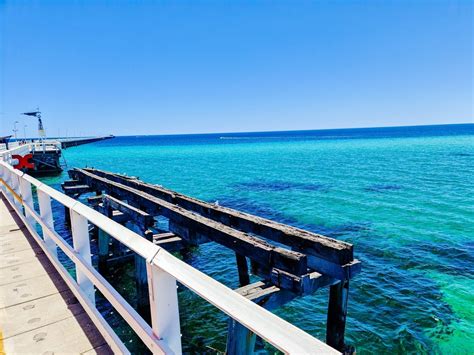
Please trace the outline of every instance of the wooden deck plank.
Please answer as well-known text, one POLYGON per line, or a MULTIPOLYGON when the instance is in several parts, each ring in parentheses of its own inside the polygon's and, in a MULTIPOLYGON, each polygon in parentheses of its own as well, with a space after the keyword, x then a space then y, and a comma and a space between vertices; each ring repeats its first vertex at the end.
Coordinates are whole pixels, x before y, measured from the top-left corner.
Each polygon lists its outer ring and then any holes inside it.
POLYGON ((45 254, 41 250, 37 250, 29 249, 30 250, 25 250, 17 252, 13 252, 9 254, 2 255, 0 259, 0 268, 17 265, 25 263, 30 262, 38 258, 39 256, 45 254))
POLYGON ((32 261, 16 265, 0 268, 0 286, 14 282, 18 282, 38 276, 47 274, 46 269, 42 267, 41 259, 44 258, 45 261, 47 257, 44 255, 40 257, 32 260, 32 261))
POLYGON ((104 344, 103 338, 98 334, 90 320, 84 312, 76 317, 72 317, 26 332, 20 334, 3 340, 4 353, 9 354, 29 354, 33 353, 38 354, 76 354, 88 351, 104 344))
MULTIPOLYGON (((0 238, 9 236, 10 233, 15 231, 19 230, 19 227, 15 224, 10 223, 10 221, 2 221, 2 223, 0 226, 0 238)), ((2 217, 5 215, 1 214, 2 217)))
POLYGON ((13 252, 18 252, 31 249, 38 250, 42 249, 37 245, 31 245, 28 240, 24 238, 23 234, 20 230, 19 232, 13 232, 18 235, 16 235, 11 238, 5 238, 0 241, 0 257, 2 255, 9 254, 13 252))
POLYGON ((29 279, 0 286, 0 309, 23 303, 39 298, 51 295, 60 292, 65 291, 68 286, 64 283, 59 283, 56 286, 48 274, 45 274, 29 279))
POLYGON ((2 334, 0 334, 0 339, 4 339, 24 333, 83 313, 84 311, 72 293, 68 290, 41 298, 35 299, 28 302, 1 309, 0 310, 0 324, 2 324, 2 334))

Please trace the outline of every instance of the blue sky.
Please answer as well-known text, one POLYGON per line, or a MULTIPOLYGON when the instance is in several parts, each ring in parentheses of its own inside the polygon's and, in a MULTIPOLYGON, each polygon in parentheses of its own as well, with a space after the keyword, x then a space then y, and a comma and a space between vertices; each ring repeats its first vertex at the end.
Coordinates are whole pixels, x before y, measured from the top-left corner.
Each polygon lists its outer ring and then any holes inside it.
POLYGON ((0 103, 0 135, 10 133, 16 119, 21 127, 28 123, 27 135, 34 134, 36 126, 33 120, 17 115, 39 105, 43 113, 46 131, 50 135, 132 134, 155 134, 286 130, 473 122, 473 9, 471 1, 119 1, 0 1, 1 40, 0 103))

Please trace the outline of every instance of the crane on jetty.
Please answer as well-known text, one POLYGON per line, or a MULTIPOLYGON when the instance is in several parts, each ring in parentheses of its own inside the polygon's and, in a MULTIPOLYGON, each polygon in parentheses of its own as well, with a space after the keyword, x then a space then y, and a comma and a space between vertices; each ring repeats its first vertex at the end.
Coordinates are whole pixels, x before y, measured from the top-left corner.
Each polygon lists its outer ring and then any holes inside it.
POLYGON ((28 112, 22 113, 23 115, 35 117, 38 119, 38 135, 40 139, 40 141, 43 141, 44 140, 46 136, 41 117, 41 113, 39 110, 39 108, 37 108, 37 110, 32 112, 28 112))

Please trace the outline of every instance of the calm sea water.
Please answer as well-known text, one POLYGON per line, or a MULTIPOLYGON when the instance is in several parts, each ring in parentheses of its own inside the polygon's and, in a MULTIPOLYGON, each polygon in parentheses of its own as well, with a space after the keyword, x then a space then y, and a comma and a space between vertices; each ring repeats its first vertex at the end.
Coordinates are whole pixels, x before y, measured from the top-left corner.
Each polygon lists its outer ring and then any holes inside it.
MULTIPOLYGON (((259 133, 217 134, 182 136, 118 137, 112 140, 68 149, 63 153, 70 168, 89 166, 137 176, 148 182, 160 184, 186 194, 331 236, 354 244, 356 257, 363 261, 363 272, 351 282, 346 341, 356 346, 358 353, 418 353, 473 354, 474 345, 474 125, 438 126, 259 133)), ((189 351, 225 350, 226 317, 189 292, 180 291, 180 303, 184 343, 189 351)), ((328 291, 324 288, 314 295, 298 299, 277 310, 277 314, 319 338, 325 339, 325 322, 328 291)), ((188 260, 192 265, 231 287, 237 287, 237 275, 233 254, 219 245, 209 244, 198 249, 188 260)), ((65 173, 59 177, 44 179, 55 186, 67 177, 65 173)), ((113 318, 114 313, 105 305, 103 312, 113 318)), ((133 292, 125 287, 120 292, 133 292)))

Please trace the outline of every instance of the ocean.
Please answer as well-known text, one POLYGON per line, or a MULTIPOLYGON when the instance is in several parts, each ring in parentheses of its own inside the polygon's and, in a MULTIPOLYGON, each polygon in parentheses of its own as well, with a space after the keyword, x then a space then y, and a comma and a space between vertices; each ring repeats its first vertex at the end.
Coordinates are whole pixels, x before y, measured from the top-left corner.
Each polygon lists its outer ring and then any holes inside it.
MULTIPOLYGON (((363 271, 351 281, 345 343, 354 345, 360 354, 408 353, 473 354, 474 343, 474 124, 307 131, 154 136, 128 136, 63 150, 68 167, 93 167, 136 176, 147 182, 158 184, 195 197, 337 238, 354 244, 356 257, 363 262, 363 271)), ((225 351, 226 316, 188 291, 179 290, 183 343, 187 352, 225 351)), ((328 291, 326 287, 313 295, 297 299, 275 311, 278 315, 324 341, 328 291)), ((187 262, 232 288, 237 288, 238 279, 233 253, 213 243, 202 246, 191 255, 187 262)), ((68 177, 65 171, 61 176, 42 179, 57 188, 68 177)), ((114 311, 104 303, 102 311, 112 322, 119 322, 114 311)), ((125 329, 123 335, 134 349, 142 349, 125 329)), ((124 287, 119 291, 132 292, 124 287)))

